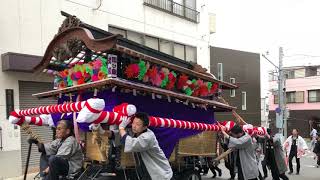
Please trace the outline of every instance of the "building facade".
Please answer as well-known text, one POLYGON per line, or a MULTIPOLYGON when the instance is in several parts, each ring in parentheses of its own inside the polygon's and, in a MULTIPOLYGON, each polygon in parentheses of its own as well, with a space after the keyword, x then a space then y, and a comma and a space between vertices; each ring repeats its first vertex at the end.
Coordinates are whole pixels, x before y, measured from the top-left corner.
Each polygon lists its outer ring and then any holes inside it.
MULTIPOLYGON (((319 121, 320 117, 319 113, 320 113, 320 67, 318 66, 303 66, 299 67, 291 67, 285 68, 286 80, 285 84, 286 90, 286 107, 289 111, 287 120, 288 130, 288 134, 290 134, 293 128, 298 129, 303 137, 309 137, 310 130, 312 125, 320 127, 320 123, 319 121)), ((277 83, 275 74, 271 72, 269 86, 272 93, 269 98, 270 110, 269 118, 271 119, 271 125, 274 129, 275 127, 276 114, 275 110, 278 106, 278 102, 277 83)))
MULTIPOLYGON (((210 54, 211 52, 211 71, 218 79, 231 82, 236 84, 240 87, 235 90, 224 90, 222 93, 225 100, 231 105, 237 107, 236 111, 246 122, 251 124, 260 126, 261 122, 260 85, 260 55, 256 53, 246 52, 235 50, 216 47, 211 47, 210 54)), ((228 120, 235 120, 231 113, 216 113, 216 118, 221 121, 228 120)))
MULTIPOLYGON (((19 128, 8 123, 8 112, 14 109, 26 108, 54 103, 54 101, 33 99, 31 94, 52 89, 52 79, 41 74, 32 72, 32 68, 40 61, 48 44, 55 35, 65 17, 61 16, 61 11, 74 15, 86 23, 110 32, 120 34, 131 40, 186 61, 195 62, 210 70, 210 56, 209 45, 210 35, 214 30, 214 17, 208 11, 208 2, 195 0, 120 0, 116 1, 106 0, 58 0, 54 1, 48 0, 31 1, 15 0, 5 0, 0 8, 1 17, 0 42, 1 65, 0 78, 0 96, 4 99, 0 103, 0 117, 5 121, 0 121, 1 131, 0 157, 17 157, 8 160, 8 164, 0 163, 0 178, 15 176, 22 173, 26 157, 27 144, 25 140, 25 134, 19 128), (5 169, 12 169, 12 172, 5 169)), ((47 139, 53 135, 50 129, 41 130, 35 130, 47 139)), ((33 153, 31 158, 36 160, 40 154, 33 153)), ((32 165, 38 164, 35 160, 32 165)), ((37 152, 34 147, 33 152, 37 152)))

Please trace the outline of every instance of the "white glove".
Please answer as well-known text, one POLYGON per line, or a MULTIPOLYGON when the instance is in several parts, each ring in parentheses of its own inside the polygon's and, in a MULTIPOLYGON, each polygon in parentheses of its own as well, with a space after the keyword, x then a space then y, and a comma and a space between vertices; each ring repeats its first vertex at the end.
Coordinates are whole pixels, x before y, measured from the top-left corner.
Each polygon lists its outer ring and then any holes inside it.
POLYGON ((126 116, 123 116, 119 119, 121 119, 121 123, 119 124, 119 128, 124 128, 124 130, 131 121, 130 117, 126 116))

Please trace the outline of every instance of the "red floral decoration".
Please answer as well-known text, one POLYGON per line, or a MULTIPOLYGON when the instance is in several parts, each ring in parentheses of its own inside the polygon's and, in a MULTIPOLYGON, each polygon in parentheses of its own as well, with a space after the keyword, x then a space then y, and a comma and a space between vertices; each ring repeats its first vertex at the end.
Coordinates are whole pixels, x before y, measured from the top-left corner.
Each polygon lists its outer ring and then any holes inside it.
POLYGON ((189 77, 183 74, 184 75, 181 75, 178 79, 177 85, 177 89, 181 89, 188 84, 187 83, 189 77))
POLYGON ((81 78, 77 81, 78 85, 86 83, 85 82, 85 78, 83 77, 81 78))
POLYGON ((211 88, 210 90, 210 94, 211 94, 215 93, 218 88, 218 84, 216 83, 214 83, 211 88))
POLYGON ((202 96, 208 96, 209 93, 208 88, 205 84, 202 84, 199 88, 199 95, 202 96))
POLYGON ((176 81, 176 78, 172 72, 170 72, 168 76, 168 83, 166 87, 166 89, 171 90, 173 89, 176 81))
POLYGON ((129 78, 137 78, 139 74, 139 68, 138 64, 131 64, 128 66, 127 67, 125 71, 126 76, 129 78))

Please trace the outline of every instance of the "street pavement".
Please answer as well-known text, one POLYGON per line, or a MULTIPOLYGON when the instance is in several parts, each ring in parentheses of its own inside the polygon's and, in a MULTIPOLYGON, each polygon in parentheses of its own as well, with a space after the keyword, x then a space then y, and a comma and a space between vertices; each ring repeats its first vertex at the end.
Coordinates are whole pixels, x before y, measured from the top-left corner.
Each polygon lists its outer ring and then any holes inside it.
MULTIPOLYGON (((293 161, 294 168, 294 172, 292 176, 287 174, 290 180, 320 180, 320 168, 315 168, 316 162, 313 158, 313 154, 312 153, 308 151, 305 156, 301 159, 301 166, 300 175, 295 175, 295 167, 296 169, 295 162, 295 158, 293 161)), ((219 166, 222 170, 223 174, 222 173, 222 177, 217 177, 213 180, 227 180, 230 178, 229 173, 229 171, 227 170, 222 162, 219 166)), ((203 176, 202 179, 205 180, 212 180, 212 173, 210 172, 207 176, 203 176)), ((19 177, 11 178, 4 178, 4 179, 9 180, 19 180, 23 179, 23 175, 19 177)), ((32 174, 28 174, 27 180, 31 180, 34 178, 33 177, 37 174, 33 173, 32 174)), ((265 180, 272 180, 270 170, 269 173, 269 177, 265 180)), ((262 173, 262 169, 260 164, 260 170, 262 173)), ((2 180, 3 178, 2 179, 0 175, 0 180, 2 180)))
MULTIPOLYGON (((292 175, 288 175, 288 173, 286 173, 290 180, 320 180, 320 167, 318 168, 315 167, 316 163, 316 160, 313 159, 313 152, 312 154, 309 150, 300 161, 301 161, 301 164, 300 175, 296 175, 295 172, 296 174, 295 158, 293 161, 294 168, 294 172, 292 175)), ((216 177, 215 180, 226 180, 230 178, 228 169, 226 169, 223 163, 223 161, 219 166, 222 170, 223 172, 222 177, 216 177)), ((212 176, 211 171, 207 176, 203 176, 202 179, 205 180, 212 180, 212 176)), ((272 180, 271 173, 269 170, 269 177, 265 180, 272 180)), ((261 173, 262 173, 262 171, 261 164, 259 168, 261 173)))

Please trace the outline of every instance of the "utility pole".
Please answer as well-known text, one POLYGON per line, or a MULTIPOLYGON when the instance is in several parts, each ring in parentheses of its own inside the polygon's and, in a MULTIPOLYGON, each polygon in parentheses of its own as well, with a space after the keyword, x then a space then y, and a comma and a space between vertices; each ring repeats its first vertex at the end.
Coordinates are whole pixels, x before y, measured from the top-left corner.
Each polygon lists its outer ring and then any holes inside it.
POLYGON ((279 49, 279 66, 278 87, 279 106, 279 115, 277 121, 278 119, 278 125, 279 133, 283 134, 285 138, 286 136, 287 138, 287 122, 285 117, 286 105, 286 96, 285 79, 283 67, 283 49, 281 46, 279 49))
POLYGON ((287 118, 289 114, 289 110, 286 107, 286 87, 285 82, 286 78, 285 76, 285 72, 283 69, 283 56, 284 56, 282 47, 280 47, 279 50, 279 66, 276 65, 263 54, 262 53, 262 57, 263 57, 273 65, 277 70, 278 73, 279 71, 278 78, 278 108, 275 109, 276 113, 276 128, 278 128, 278 132, 286 138, 287 136, 287 118))

